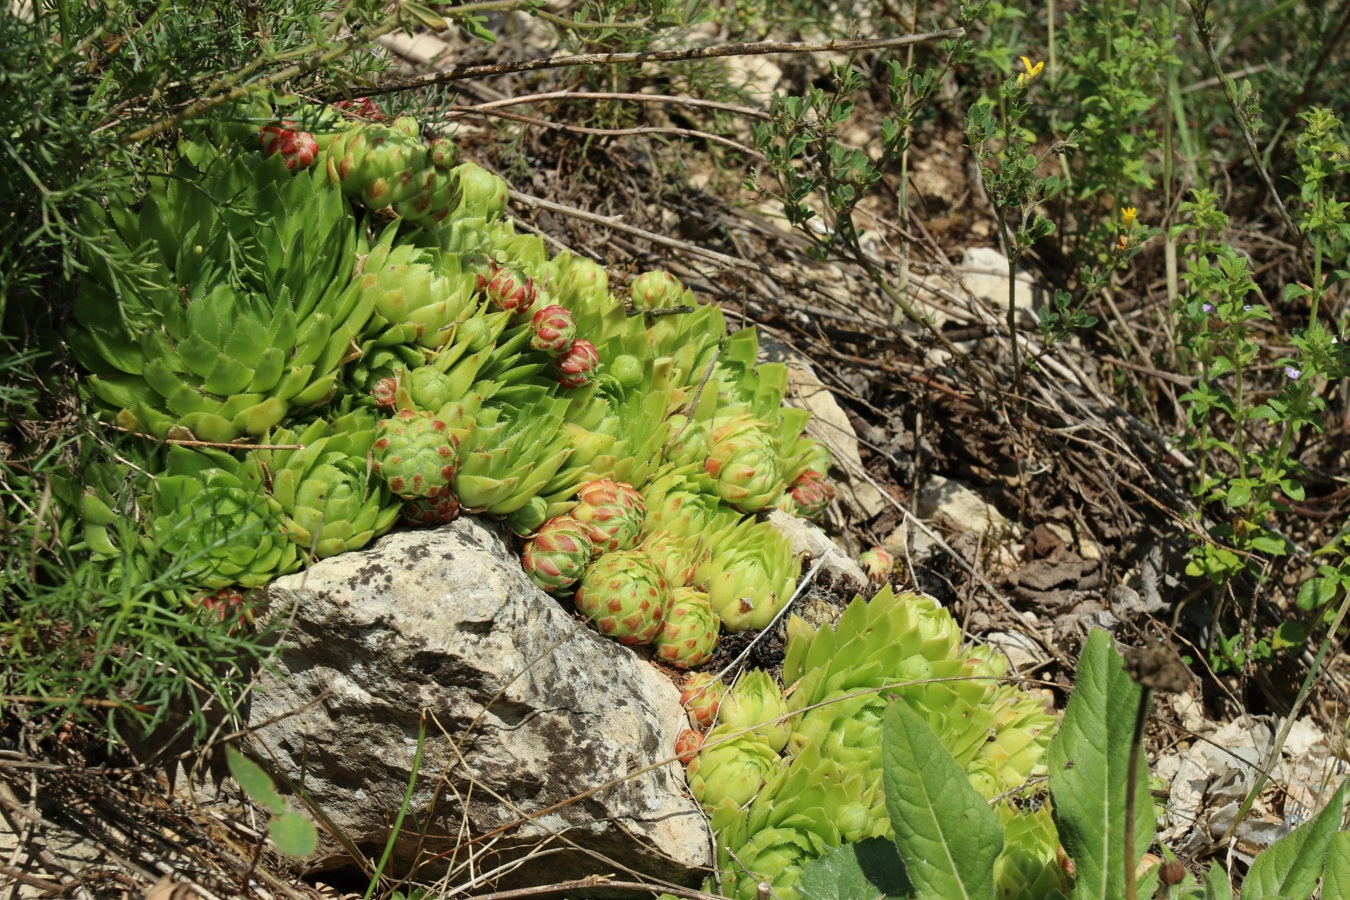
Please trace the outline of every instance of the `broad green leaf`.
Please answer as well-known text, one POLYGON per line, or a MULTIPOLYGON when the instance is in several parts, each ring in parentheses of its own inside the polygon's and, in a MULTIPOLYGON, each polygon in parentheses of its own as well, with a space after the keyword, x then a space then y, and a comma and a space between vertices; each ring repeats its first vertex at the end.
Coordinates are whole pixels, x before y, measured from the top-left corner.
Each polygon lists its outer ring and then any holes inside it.
POLYGON ((884 789, 887 808, 900 853, 919 900, 994 900, 993 864, 1003 847, 1003 830, 994 813, 926 721, 904 701, 890 702, 884 715, 882 744, 884 789))
POLYGON ((279 814, 272 818, 268 825, 269 832, 278 851, 287 856, 301 858, 312 855, 317 849, 318 835, 314 826, 306 817, 294 811, 279 814))
POLYGON ((1233 892, 1225 870, 1221 864, 1216 863, 1211 865, 1207 871, 1203 882, 1205 891, 1204 896, 1205 900, 1232 900, 1233 892))
POLYGON ((1338 832, 1332 836, 1327 858, 1322 887, 1323 898, 1350 897, 1350 832, 1338 832))
POLYGON ((1139 754, 1134 802, 1135 816, 1134 846, 1126 853, 1124 842, 1127 773, 1133 730, 1142 691, 1123 669, 1123 662, 1106 631, 1094 630, 1083 651, 1074 688, 1059 731, 1047 752, 1054 821, 1063 845, 1076 866, 1077 876, 1073 897, 1088 900, 1125 897, 1125 866, 1135 867, 1153 840, 1153 819, 1144 754, 1139 754))
POLYGON ((276 815, 286 812, 287 806, 284 800, 276 790, 272 780, 263 769, 232 746, 227 746, 227 765, 232 775, 251 800, 276 815))
POLYGON ((1243 884, 1240 896, 1244 900, 1267 900, 1278 897, 1294 900, 1306 900, 1316 888, 1325 867, 1332 838, 1339 829, 1344 805, 1345 784, 1341 785, 1321 812, 1292 832, 1274 843, 1255 859, 1243 884))
POLYGON ((798 895, 816 900, 897 900, 913 897, 913 888, 906 876, 903 863, 894 842, 881 838, 870 838, 863 841, 844 845, 812 861, 803 868, 797 885, 798 895))

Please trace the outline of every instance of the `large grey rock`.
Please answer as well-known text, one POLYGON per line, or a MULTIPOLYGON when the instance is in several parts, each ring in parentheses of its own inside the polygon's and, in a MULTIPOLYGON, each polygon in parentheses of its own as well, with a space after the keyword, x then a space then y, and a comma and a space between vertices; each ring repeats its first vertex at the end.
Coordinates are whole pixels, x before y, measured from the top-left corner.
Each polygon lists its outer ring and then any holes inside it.
MULTIPOLYGON (((465 517, 441 529, 390 534, 368 549, 323 561, 304 573, 278 579, 267 588, 271 617, 291 621, 274 672, 257 678, 250 715, 261 741, 347 838, 377 859, 411 778, 421 712, 427 712, 425 750, 394 857, 398 871, 460 845, 455 864, 462 866, 474 854, 473 872, 484 873, 546 845, 545 850, 501 883, 544 883, 620 868, 690 884, 711 860, 704 819, 685 791, 679 764, 655 765, 670 756, 684 717, 673 683, 632 650, 601 637, 527 580, 505 534, 487 522, 465 517)), ((330 869, 348 859, 341 846, 330 842, 321 865, 330 869)), ((449 864, 443 859, 418 873, 423 879, 449 864)))

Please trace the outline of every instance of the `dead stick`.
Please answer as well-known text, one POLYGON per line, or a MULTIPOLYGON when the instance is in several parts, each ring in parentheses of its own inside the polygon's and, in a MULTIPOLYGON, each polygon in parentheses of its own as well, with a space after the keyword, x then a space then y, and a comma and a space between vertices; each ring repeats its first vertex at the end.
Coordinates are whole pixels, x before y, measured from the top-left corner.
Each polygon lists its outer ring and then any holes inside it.
POLYGON ((707 47, 678 50, 588 54, 545 58, 487 65, 462 65, 421 76, 389 82, 363 91, 368 96, 387 94, 468 79, 556 68, 634 63, 684 61, 725 57, 790 53, 843 52, 893 48, 963 37, 965 29, 956 28, 932 32, 887 38, 814 42, 757 42, 720 44, 707 47))

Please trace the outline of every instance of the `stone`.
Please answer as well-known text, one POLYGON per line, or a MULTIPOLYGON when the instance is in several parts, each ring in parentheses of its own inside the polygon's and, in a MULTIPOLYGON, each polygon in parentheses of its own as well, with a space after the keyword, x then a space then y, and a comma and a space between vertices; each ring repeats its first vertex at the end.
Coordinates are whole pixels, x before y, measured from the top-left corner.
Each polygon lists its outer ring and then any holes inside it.
MULTIPOLYGON (((669 763, 684 716, 676 686, 635 651, 602 637, 527 580, 503 527, 469 516, 438 529, 391 533, 365 550, 323 560, 305 572, 278 579, 267 588, 270 622, 283 626, 283 643, 269 670, 257 675, 248 721, 278 765, 361 851, 378 859, 410 782, 415 781, 411 804, 395 844, 392 871, 401 873, 420 861, 419 880, 440 877, 452 855, 461 867, 472 852, 475 872, 509 871, 496 887, 550 883, 625 867, 632 874, 696 884, 710 863, 710 838, 701 812, 687 793, 679 763, 669 763), (420 721, 426 724, 425 748, 416 774, 413 768, 420 721), (527 865, 514 863, 545 846, 527 865)), ((331 869, 350 863, 346 849, 328 840, 314 868, 331 869)))
POLYGON ((837 576, 853 580, 860 591, 868 582, 867 577, 854 559, 842 551, 824 531, 810 521, 779 510, 771 510, 767 519, 777 530, 791 541, 794 554, 808 553, 815 562, 829 554, 821 570, 837 576))
POLYGON ((933 475, 926 480, 921 488, 918 503, 918 512, 923 519, 941 518, 957 529, 977 533, 987 533, 994 537, 1001 537, 1009 531, 1009 521, 993 506, 972 489, 961 483, 941 476, 933 475))
MULTIPOLYGON (((962 261, 957 267, 957 272, 966 289, 974 296, 986 302, 995 310, 1006 311, 1008 300, 1008 284, 1009 278, 1007 258, 997 249, 990 247, 971 247, 964 252, 962 261)), ((1036 305, 1036 295, 1041 289, 1026 272, 1017 272, 1014 304, 1020 314, 1019 318, 1027 324, 1032 324, 1031 312, 1036 305)))
POLYGON ((789 387, 786 399, 792 405, 809 410, 813 414, 806 432, 823 442, 831 452, 832 466, 828 476, 839 492, 839 501, 854 509, 861 519, 871 519, 890 507, 888 501, 875 486, 858 474, 864 471, 860 455, 857 435, 845 412, 833 395, 809 366, 800 357, 787 358, 789 387))

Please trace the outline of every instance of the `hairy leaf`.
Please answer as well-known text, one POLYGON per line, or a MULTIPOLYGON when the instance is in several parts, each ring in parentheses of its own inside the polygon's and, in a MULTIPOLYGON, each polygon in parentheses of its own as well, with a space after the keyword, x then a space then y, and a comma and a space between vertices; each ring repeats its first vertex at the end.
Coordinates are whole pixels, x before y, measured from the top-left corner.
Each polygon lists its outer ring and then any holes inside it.
MULTIPOLYGON (((1243 884, 1240 896, 1244 900, 1260 900, 1277 897, 1287 900, 1306 900, 1316 888, 1326 864, 1332 840, 1340 825, 1344 804, 1345 785, 1343 783, 1320 813, 1275 843, 1256 858, 1243 884)), ((1324 896, 1346 896, 1324 892, 1324 896)))
POLYGON ((913 888, 906 875, 903 863, 894 843, 882 838, 871 838, 863 841, 844 845, 814 860, 803 868, 797 886, 800 895, 815 900, 896 900, 913 897, 913 888))
POLYGON ((274 814, 286 813, 287 807, 285 801, 276 790, 272 780, 263 769, 231 745, 227 748, 227 762, 230 772, 251 800, 274 814))
POLYGON ((268 825, 269 832, 278 851, 287 856, 295 858, 303 858, 312 854, 317 850, 318 836, 315 827, 306 817, 296 812, 286 812, 272 818, 268 825))
POLYGON ((993 865, 1004 844, 1003 830, 997 818, 950 752, 945 748, 924 717, 901 700, 889 704, 883 722, 883 774, 886 803, 898 847, 919 898, 946 900, 994 898, 993 865))
POLYGON ((1094 630, 1081 656, 1076 682, 1059 731, 1047 752, 1055 824, 1062 841, 1078 872, 1073 896, 1084 900, 1125 896, 1125 866, 1135 867, 1153 839, 1153 816, 1144 756, 1139 756, 1134 800, 1135 816, 1134 845, 1127 855, 1124 840, 1127 772, 1133 729, 1142 690, 1123 669, 1123 662, 1106 631, 1094 630))

